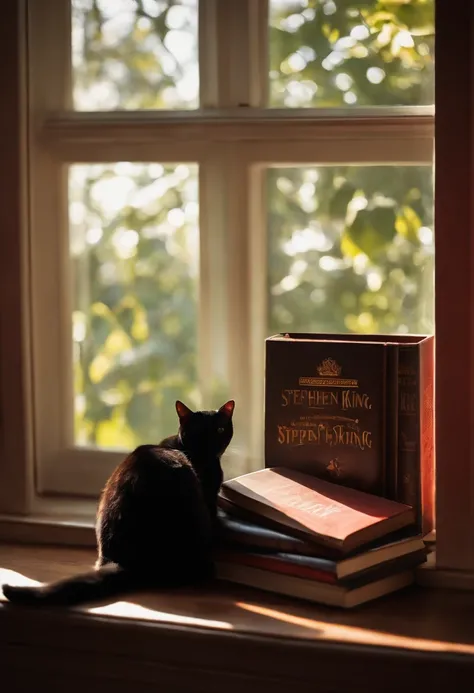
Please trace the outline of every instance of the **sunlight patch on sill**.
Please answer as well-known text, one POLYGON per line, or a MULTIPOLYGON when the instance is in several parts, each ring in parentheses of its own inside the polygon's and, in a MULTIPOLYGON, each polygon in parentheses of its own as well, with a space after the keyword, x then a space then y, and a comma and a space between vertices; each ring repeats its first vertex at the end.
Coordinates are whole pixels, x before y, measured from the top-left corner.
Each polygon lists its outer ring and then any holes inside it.
MULTIPOLYGON (((0 568, 0 586, 4 584, 8 584, 16 586, 36 586, 41 584, 40 582, 32 579, 16 571, 10 569, 0 568)), ((0 592, 0 601, 6 601, 5 597, 4 597, 2 592, 0 592)))
MULTIPOLYGON (((188 616, 181 614, 172 613, 160 611, 127 601, 119 601, 91 608, 84 607, 77 607, 79 611, 102 616, 109 616, 114 618, 140 620, 188 626, 219 629, 224 630, 232 630, 233 626, 229 622, 188 616)), ((9 584, 17 586, 35 586, 43 584, 13 570, 0 568, 0 585, 9 584)), ((0 591, 0 601, 7 601, 0 591)))
POLYGON ((384 647, 393 647, 402 649, 432 652, 450 652, 464 654, 474 654, 474 646, 462 643, 431 640, 420 638, 413 638, 381 631, 324 621, 319 621, 294 615, 281 611, 243 602, 236 602, 237 607, 251 613, 285 623, 316 631, 321 639, 354 644, 379 646, 384 647))
POLYGON ((228 630, 233 630, 233 625, 227 622, 187 616, 184 615, 158 611, 135 603, 124 601, 119 601, 114 603, 87 609, 89 613, 129 619, 142 620, 171 623, 186 626, 213 628, 228 630))

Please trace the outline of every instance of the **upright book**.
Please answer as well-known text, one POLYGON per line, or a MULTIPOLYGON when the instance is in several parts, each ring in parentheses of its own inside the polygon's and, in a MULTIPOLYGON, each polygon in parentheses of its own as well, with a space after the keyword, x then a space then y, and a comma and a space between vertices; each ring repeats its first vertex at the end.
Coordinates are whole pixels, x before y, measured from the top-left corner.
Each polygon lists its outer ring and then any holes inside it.
POLYGON ((432 528, 433 510, 432 494, 434 461, 432 409, 433 395, 433 337, 411 335, 391 336, 381 335, 281 334, 266 339, 265 394, 265 467, 281 466, 290 467, 336 483, 404 502, 416 508, 418 527, 427 533, 432 528))

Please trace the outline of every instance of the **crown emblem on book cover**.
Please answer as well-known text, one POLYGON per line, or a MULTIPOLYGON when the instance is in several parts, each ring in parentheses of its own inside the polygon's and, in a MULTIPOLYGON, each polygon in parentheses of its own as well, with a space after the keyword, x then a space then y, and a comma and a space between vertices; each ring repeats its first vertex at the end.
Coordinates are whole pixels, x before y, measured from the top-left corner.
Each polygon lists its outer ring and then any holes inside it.
POLYGON ((333 358, 327 358, 321 362, 321 364, 317 367, 317 371, 320 376, 329 377, 336 377, 340 375, 342 369, 333 358))

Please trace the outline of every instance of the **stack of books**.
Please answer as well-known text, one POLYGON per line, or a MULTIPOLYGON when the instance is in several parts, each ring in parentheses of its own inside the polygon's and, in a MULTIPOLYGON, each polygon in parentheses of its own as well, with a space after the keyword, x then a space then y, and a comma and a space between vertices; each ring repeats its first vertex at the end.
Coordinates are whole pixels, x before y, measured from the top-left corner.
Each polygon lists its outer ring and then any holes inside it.
POLYGON ((426 560, 427 549, 416 524, 416 511, 405 504, 320 479, 292 469, 279 467, 264 469, 224 482, 219 495, 220 541, 217 559, 217 571, 220 579, 255 587, 265 590, 329 605, 350 608, 407 586, 413 582, 415 568, 426 560))

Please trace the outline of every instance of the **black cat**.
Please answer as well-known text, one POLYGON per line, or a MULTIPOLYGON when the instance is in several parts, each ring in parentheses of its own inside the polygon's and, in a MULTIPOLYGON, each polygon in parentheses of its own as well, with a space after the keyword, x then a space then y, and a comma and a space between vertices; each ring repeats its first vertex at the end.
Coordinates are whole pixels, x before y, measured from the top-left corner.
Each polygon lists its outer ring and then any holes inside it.
POLYGON ((220 459, 232 439, 234 402, 230 400, 217 411, 192 411, 180 401, 175 402, 180 424, 178 434, 165 439, 158 445, 141 445, 119 465, 108 480, 100 498, 96 527, 98 557, 94 571, 37 587, 2 586, 5 597, 13 603, 44 605, 76 605, 83 602, 105 598, 135 589, 157 587, 173 587, 201 582, 213 575, 213 550, 217 533, 217 495, 223 479, 220 459))

